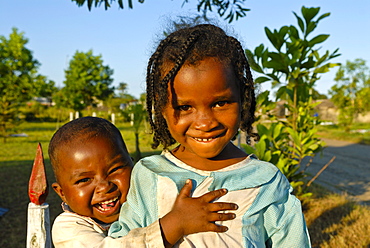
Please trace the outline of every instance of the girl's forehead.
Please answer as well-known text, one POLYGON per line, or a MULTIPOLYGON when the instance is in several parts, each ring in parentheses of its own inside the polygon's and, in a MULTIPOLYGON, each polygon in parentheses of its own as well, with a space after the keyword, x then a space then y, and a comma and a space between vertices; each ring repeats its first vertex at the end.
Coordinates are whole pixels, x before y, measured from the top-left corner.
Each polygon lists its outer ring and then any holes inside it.
MULTIPOLYGON (((179 72, 185 68, 191 68, 200 69, 200 67, 204 66, 205 63, 211 61, 214 63, 219 64, 225 67, 228 67, 233 68, 232 64, 226 59, 222 59, 218 57, 214 57, 210 56, 212 57, 204 57, 200 59, 200 58, 196 60, 188 59, 185 60, 178 70, 178 72, 173 76, 175 77, 177 76, 179 72)), ((160 67, 159 67, 161 75, 161 79, 162 79, 174 68, 175 64, 175 62, 171 61, 164 61, 160 67)))
POLYGON ((202 61, 201 60, 198 66, 186 65, 181 68, 175 77, 173 81, 171 81, 168 87, 170 95, 179 97, 182 96, 189 98, 199 97, 204 98, 212 94, 216 96, 239 95, 239 84, 233 69, 229 65, 225 65, 217 60, 210 58, 202 61))

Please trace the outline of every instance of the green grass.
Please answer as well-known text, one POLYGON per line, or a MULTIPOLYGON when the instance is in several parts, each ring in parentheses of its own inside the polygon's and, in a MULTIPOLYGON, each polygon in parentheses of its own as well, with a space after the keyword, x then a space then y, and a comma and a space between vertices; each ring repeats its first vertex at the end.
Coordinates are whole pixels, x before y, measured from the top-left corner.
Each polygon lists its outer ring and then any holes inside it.
MULTIPOLYGON (((0 217, 0 247, 25 247, 26 240, 27 218, 27 206, 29 202, 27 192, 28 182, 36 152, 37 145, 40 141, 43 147, 47 176, 50 184, 54 182, 54 178, 47 153, 48 145, 50 139, 58 126, 56 123, 23 123, 18 129, 18 133, 26 133, 29 137, 9 137, 6 143, 1 143, 0 156, 0 207, 10 209, 4 216, 0 217)), ((314 196, 310 201, 305 204, 306 208, 305 213, 308 225, 311 235, 315 247, 368 247, 370 244, 368 233, 369 228, 370 211, 368 207, 360 206, 348 201, 345 197, 330 193, 323 194, 324 190, 320 189, 314 192, 314 196)), ((50 192, 46 202, 50 204, 50 218, 52 222, 61 211, 60 205, 61 201, 50 187, 50 192)), ((121 131, 130 152, 134 153, 134 135, 132 127, 126 124, 118 124, 117 126, 121 131)), ((161 152, 159 150, 153 151, 150 147, 151 139, 151 135, 142 132, 140 135, 140 146, 143 156, 161 152)), ((349 135, 343 135, 345 139, 349 135)))
POLYGON ((318 126, 318 131, 319 129, 318 135, 323 138, 333 139, 338 140, 343 140, 358 143, 370 145, 370 131, 364 133, 356 132, 356 130, 370 130, 370 123, 356 123, 351 127, 351 131, 350 132, 346 132, 343 127, 339 127, 338 125, 333 125, 321 126, 323 125, 318 126))

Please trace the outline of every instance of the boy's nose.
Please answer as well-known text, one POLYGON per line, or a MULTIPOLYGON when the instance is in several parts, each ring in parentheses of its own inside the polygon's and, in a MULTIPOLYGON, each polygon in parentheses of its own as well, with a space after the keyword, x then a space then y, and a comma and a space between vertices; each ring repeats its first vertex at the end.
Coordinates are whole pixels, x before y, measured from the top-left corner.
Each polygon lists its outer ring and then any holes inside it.
POLYGON ((114 184, 107 180, 100 180, 96 187, 96 192, 99 193, 109 193, 112 189, 114 184))

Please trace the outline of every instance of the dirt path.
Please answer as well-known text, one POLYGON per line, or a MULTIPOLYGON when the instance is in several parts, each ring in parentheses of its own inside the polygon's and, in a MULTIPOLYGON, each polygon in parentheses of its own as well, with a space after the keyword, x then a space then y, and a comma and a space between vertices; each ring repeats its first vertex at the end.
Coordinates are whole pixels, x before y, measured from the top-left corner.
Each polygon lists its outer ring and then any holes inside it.
POLYGON ((327 146, 324 151, 323 156, 318 155, 314 158, 313 162, 306 171, 313 176, 327 163, 328 163, 333 156, 337 157, 320 175, 315 181, 317 183, 335 192, 339 193, 346 192, 349 196, 355 200, 365 204, 370 205, 370 146, 358 144, 342 141, 338 141, 323 139, 326 142, 327 146))

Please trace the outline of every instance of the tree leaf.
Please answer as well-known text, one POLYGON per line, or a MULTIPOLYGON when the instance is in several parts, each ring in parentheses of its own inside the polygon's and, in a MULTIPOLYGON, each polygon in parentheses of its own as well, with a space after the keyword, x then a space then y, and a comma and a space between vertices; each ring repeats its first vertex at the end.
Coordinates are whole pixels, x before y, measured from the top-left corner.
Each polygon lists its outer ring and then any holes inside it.
POLYGON ((304 18, 306 22, 307 27, 308 25, 308 24, 312 23, 312 19, 317 15, 320 9, 320 7, 315 7, 317 8, 311 7, 312 8, 307 8, 303 6, 302 5, 301 11, 304 18))
POLYGON ((250 66, 252 70, 257 71, 255 72, 262 73, 263 75, 263 70, 257 62, 255 61, 253 53, 248 49, 246 49, 245 52, 250 66))
POLYGON ((330 35, 322 34, 320 35, 319 35, 315 37, 309 41, 309 46, 312 47, 317 44, 324 42, 330 35))
POLYGON ((261 76, 257 78, 254 80, 255 85, 256 84, 260 84, 267 81, 270 81, 271 79, 267 77, 261 76))
POLYGON ((303 21, 301 17, 300 17, 294 12, 293 12, 295 16, 297 19, 297 21, 301 31, 304 33, 305 31, 305 26, 303 21))

